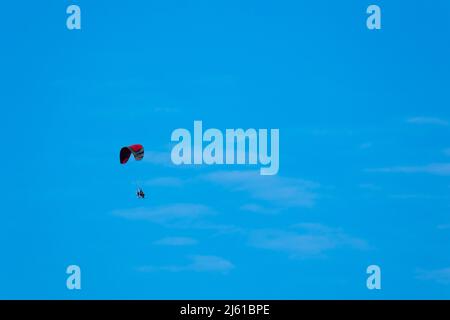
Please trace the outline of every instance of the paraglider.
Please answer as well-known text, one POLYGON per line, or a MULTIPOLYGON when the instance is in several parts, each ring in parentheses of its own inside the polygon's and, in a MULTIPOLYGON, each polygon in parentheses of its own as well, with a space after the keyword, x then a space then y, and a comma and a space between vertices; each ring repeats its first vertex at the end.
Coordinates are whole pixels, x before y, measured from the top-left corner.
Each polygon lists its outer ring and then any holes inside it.
MULTIPOLYGON (((133 144, 135 145, 126 146, 121 148, 120 153, 120 163, 124 165, 125 164, 127 163, 131 156, 132 154, 137 162, 143 159, 144 155, 144 149, 142 145, 138 144, 133 144)), ((145 193, 139 186, 136 192, 137 198, 142 199, 146 198, 145 197, 145 193)))
POLYGON ((146 198, 145 197, 145 194, 141 188, 138 188, 137 193, 136 191, 137 198, 142 199, 146 198))

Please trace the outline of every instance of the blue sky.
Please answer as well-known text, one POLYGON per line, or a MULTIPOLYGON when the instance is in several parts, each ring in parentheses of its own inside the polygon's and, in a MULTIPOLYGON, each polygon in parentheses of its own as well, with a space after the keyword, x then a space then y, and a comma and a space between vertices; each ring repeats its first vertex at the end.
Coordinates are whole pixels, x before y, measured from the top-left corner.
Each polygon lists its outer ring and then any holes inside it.
POLYGON ((152 299, 433 299, 450 299, 450 100, 448 92, 450 81, 450 6, 447 1, 275 1, 75 1, 51 1, 3 3, 1 18, 0 88, 3 143, 0 230, 0 298, 93 299, 97 298, 152 299), (202 120, 205 128, 278 128, 280 132, 280 170, 277 176, 260 176, 254 167, 232 166, 176 167, 170 163, 170 135, 175 128, 192 128, 194 120, 202 120), (121 166, 117 158, 121 146, 142 142, 147 152, 143 161, 121 166), (365 22, 367 5, 377 3, 382 9, 382 30, 368 31, 365 22), (366 267, 372 263, 382 267, 382 291, 371 291, 366 288, 366 267), (74 263, 82 269, 82 291, 67 291, 65 268, 74 263), (72 3, 82 7, 82 30, 70 31, 66 28, 66 7, 72 3), (141 183, 149 198, 139 202, 134 195, 136 183, 141 183))

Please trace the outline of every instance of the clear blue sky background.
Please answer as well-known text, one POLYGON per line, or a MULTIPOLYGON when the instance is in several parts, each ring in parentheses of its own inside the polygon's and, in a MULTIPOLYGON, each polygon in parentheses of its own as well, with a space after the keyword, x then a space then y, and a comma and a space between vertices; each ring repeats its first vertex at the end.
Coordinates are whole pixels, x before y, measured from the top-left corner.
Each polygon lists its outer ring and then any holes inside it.
POLYGON ((240 299, 450 298, 450 95, 450 6, 448 1, 187 1, 10 1, 0 6, 0 88, 3 153, 1 161, 0 268, 0 298, 240 299), (255 167, 222 166, 181 168, 170 165, 170 132, 179 127, 191 129, 194 120, 202 120, 206 128, 280 128, 280 171, 277 177, 260 177, 255 167), (146 148, 146 159, 121 166, 117 158, 121 146, 141 142, 146 148), (382 31, 369 31, 366 27, 366 7, 373 2, 382 7, 382 31), (72 263, 82 268, 82 291, 67 291, 65 268, 72 263), (369 291, 366 287, 366 266, 377 263, 382 269, 382 291, 369 291), (82 11, 82 31, 66 30, 67 5, 78 4, 82 11), (134 197, 136 182, 142 184, 149 197, 142 202, 134 197))

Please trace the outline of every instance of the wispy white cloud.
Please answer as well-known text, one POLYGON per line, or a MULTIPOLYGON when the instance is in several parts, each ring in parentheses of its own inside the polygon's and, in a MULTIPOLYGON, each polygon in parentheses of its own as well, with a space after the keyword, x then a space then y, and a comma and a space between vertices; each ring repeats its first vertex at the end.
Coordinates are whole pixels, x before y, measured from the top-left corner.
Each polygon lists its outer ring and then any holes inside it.
POLYGON ((327 250, 335 248, 336 244, 329 238, 322 236, 304 235, 276 230, 260 230, 253 233, 250 239, 250 245, 255 247, 287 252, 294 256, 311 255, 317 255, 322 253, 327 250))
POLYGON ((399 166, 391 167, 377 168, 367 169, 364 171, 368 172, 391 173, 422 173, 436 175, 445 176, 450 175, 450 163, 435 163, 421 166, 399 166))
POLYGON ((205 205, 188 203, 180 203, 176 204, 172 204, 155 207, 142 207, 112 211, 114 215, 133 220, 145 220, 169 226, 177 226, 182 227, 191 225, 201 217, 211 215, 216 213, 215 210, 205 205))
POLYGON ((416 278, 420 280, 424 280, 433 281, 440 284, 450 285, 450 267, 448 268, 438 269, 432 270, 428 270, 418 269, 416 272, 416 278))
POLYGON ((154 242, 152 243, 156 245, 169 246, 189 246, 197 244, 197 240, 194 239, 189 237, 165 237, 154 242))
POLYGON ((177 177, 158 177, 144 182, 144 185, 150 186, 167 187, 180 187, 184 185, 185 184, 184 180, 177 177))
POLYGON ((234 268, 234 265, 229 261, 221 257, 215 256, 193 256, 193 263, 189 265, 189 269, 199 272, 207 272, 216 271, 225 273, 229 271, 234 268))
POLYGON ((141 272, 155 272, 159 271, 176 272, 190 271, 199 272, 213 272, 226 274, 236 267, 229 261, 221 257, 208 255, 196 255, 190 257, 191 263, 184 265, 178 265, 156 266, 143 266, 136 269, 141 272))
POLYGON ((289 253, 291 257, 303 257, 320 256, 330 250, 344 247, 348 247, 365 251, 368 247, 367 243, 363 240, 349 236, 339 229, 331 228, 320 224, 308 223, 295 225, 295 230, 290 231, 266 229, 262 230, 256 230, 251 233, 249 239, 249 245, 255 247, 259 248, 285 252, 289 253))
POLYGON ((193 229, 205 230, 209 230, 214 231, 214 236, 228 234, 233 234, 231 233, 240 234, 245 233, 244 229, 238 226, 230 224, 224 224, 205 221, 198 221, 189 226, 193 229))
POLYGON ((254 199, 262 200, 281 207, 313 207, 318 196, 315 190, 320 186, 316 183, 300 179, 282 177, 278 176, 262 176, 256 171, 222 171, 215 172, 202 176, 203 180, 226 187, 235 192, 244 192, 248 194, 254 199))
POLYGON ((417 117, 413 117, 406 119, 406 122, 411 124, 428 125, 432 125, 447 126, 449 125, 448 121, 445 120, 440 118, 432 117, 426 117, 421 116, 417 117))
POLYGON ((281 210, 282 209, 268 207, 259 205, 254 203, 247 203, 249 204, 242 205, 240 208, 240 210, 254 213, 267 214, 275 214, 280 212, 281 210))
POLYGON ((393 194, 388 197, 392 199, 407 200, 413 199, 432 200, 444 200, 449 198, 449 196, 447 195, 439 195, 421 194, 393 194))
POLYGON ((233 225, 216 223, 209 220, 218 213, 216 210, 208 206, 200 204, 182 203, 150 207, 143 207, 115 210, 111 213, 116 216, 132 220, 143 220, 159 224, 165 227, 180 229, 187 229, 208 230, 212 231, 216 234, 214 235, 236 233, 242 233, 243 231, 240 227, 233 225))

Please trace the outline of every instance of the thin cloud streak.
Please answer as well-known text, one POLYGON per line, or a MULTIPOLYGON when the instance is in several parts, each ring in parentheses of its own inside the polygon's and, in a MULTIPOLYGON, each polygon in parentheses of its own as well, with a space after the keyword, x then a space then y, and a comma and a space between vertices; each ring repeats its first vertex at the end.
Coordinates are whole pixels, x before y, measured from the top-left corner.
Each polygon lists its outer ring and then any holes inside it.
POLYGON ((446 120, 434 117, 411 117, 406 120, 406 122, 412 124, 425 125, 429 125, 448 126, 449 124, 447 120, 446 122, 446 120))
POLYGON ((166 237, 164 238, 163 238, 153 242, 154 245, 167 246, 190 246, 194 245, 198 243, 198 241, 192 238, 186 237, 166 237))
POLYGON ((441 284, 446 285, 450 285, 450 267, 448 268, 438 269, 432 270, 428 270, 418 269, 416 272, 416 278, 420 280, 432 281, 441 284))
POLYGON ((177 204, 166 205, 155 207, 142 207, 113 211, 113 215, 133 220, 145 220, 156 223, 173 226, 190 224, 201 217, 212 215, 216 214, 215 210, 205 205, 188 203, 179 203, 177 204))
POLYGON ((234 192, 244 192, 250 195, 252 199, 262 200, 278 206, 287 208, 292 207, 313 207, 318 197, 315 191, 320 185, 313 182, 300 179, 275 176, 262 176, 256 171, 220 171, 207 174, 202 177, 203 180, 219 185, 229 189, 234 192))
POLYGON ((264 206, 259 205, 254 203, 247 203, 249 204, 242 205, 240 208, 240 210, 249 212, 253 213, 264 214, 268 214, 268 215, 272 214, 276 214, 280 212, 281 210, 282 209, 275 208, 271 208, 264 206))
POLYGON ((119 217, 131 220, 142 220, 161 225, 168 228, 185 229, 208 230, 213 231, 215 235, 235 233, 241 233, 245 232, 241 228, 234 225, 222 224, 209 221, 207 220, 218 214, 216 210, 206 205, 189 203, 176 203, 178 204, 165 205, 154 207, 142 207, 118 210, 114 210, 112 214, 119 217))
POLYGON ((155 266, 142 266, 136 269, 141 272, 158 272, 162 271, 169 272, 184 272, 188 271, 199 272, 208 272, 226 274, 236 267, 229 261, 223 258, 218 256, 208 255, 195 255, 190 257, 191 263, 184 265, 177 265, 155 266))
POLYGON ((256 230, 250 233, 248 244, 253 247, 277 251, 285 252, 294 258, 303 258, 316 256, 320 256, 331 250, 347 247, 360 250, 365 250, 369 248, 365 241, 348 235, 339 229, 331 228, 322 224, 308 223, 303 223, 294 226, 294 230, 285 231, 285 230, 268 229, 256 230))
POLYGON ((403 173, 407 174, 422 173, 435 175, 444 176, 450 175, 450 163, 434 163, 430 164, 421 166, 399 166, 379 168, 373 168, 365 169, 366 172, 377 173, 403 173))

